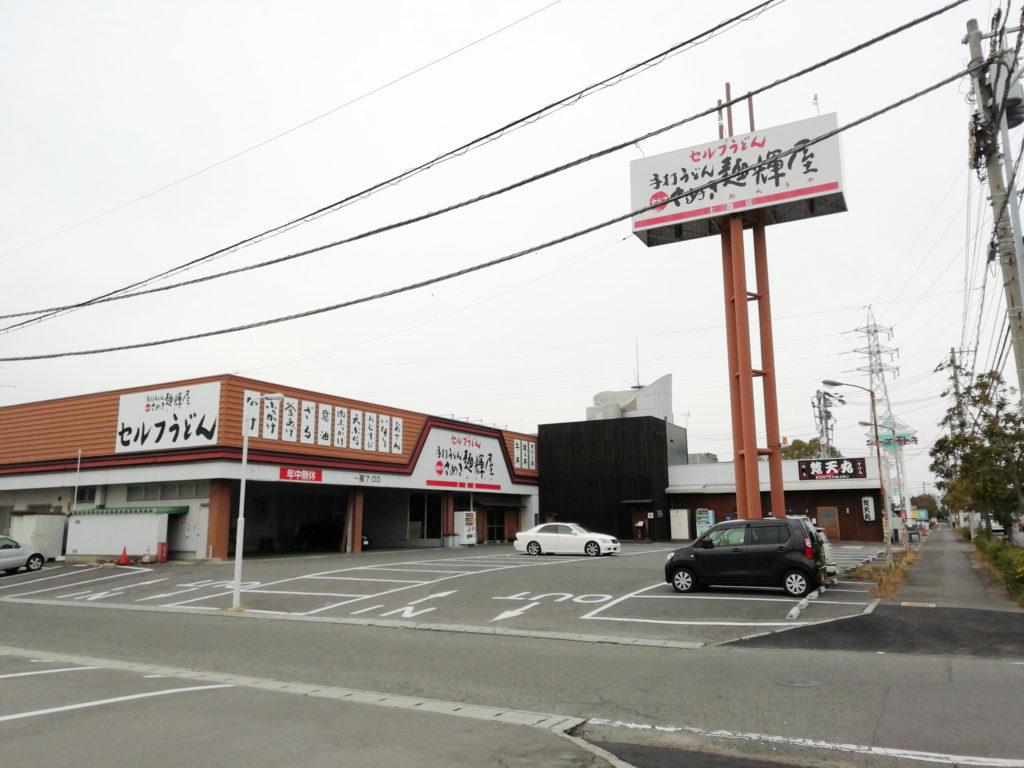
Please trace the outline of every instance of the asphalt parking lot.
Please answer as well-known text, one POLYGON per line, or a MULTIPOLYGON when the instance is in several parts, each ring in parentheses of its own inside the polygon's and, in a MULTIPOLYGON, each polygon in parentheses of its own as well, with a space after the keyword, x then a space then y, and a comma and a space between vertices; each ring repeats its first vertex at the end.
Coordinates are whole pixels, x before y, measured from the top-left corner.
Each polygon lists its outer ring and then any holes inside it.
POLYGON ((438 701, 228 674, 219 674, 53 654, 36 655, 0 646, 0 733, 6 754, 17 755, 17 764, 70 768, 83 765, 122 764, 157 765, 242 765, 259 768, 299 764, 313 766, 338 765, 342 755, 345 764, 366 765, 606 765, 556 734, 565 724, 556 717, 438 701), (534 726, 525 739, 523 725, 534 726))
MULTIPOLYGON (((246 613, 294 619, 380 625, 392 624, 459 631, 566 636, 589 640, 698 647, 869 613, 876 603, 866 583, 842 580, 842 573, 882 554, 882 545, 833 543, 841 573, 838 583, 799 601, 777 589, 713 589, 685 595, 677 594, 662 579, 663 563, 673 545, 624 542, 622 553, 613 557, 551 556, 532 557, 515 553, 510 545, 489 544, 456 549, 371 551, 357 555, 328 555, 246 559, 243 572, 242 605, 246 613)), ((231 607, 234 562, 70 565, 52 562, 37 572, 0 577, 0 599, 171 611, 224 612, 231 607)))

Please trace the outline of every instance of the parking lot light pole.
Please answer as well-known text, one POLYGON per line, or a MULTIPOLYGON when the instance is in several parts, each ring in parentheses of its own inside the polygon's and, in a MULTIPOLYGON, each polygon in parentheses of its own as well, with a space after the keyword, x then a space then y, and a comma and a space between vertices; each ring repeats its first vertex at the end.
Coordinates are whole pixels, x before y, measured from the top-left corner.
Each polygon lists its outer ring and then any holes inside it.
MULTIPOLYGON (((249 433, 247 421, 248 416, 246 397, 243 393, 242 426, 243 441, 242 446, 241 471, 238 514, 237 518, 235 542, 235 552, 232 611, 241 611, 240 600, 242 566, 244 542, 246 477, 249 433)), ((284 398, 280 393, 260 394, 256 399, 255 406, 258 410, 261 401, 278 402, 284 398)))
MULTIPOLYGON (((892 550, 891 545, 892 527, 890 518, 888 494, 885 488, 882 471, 881 446, 876 426, 875 431, 875 445, 882 505, 883 525, 883 535, 887 564, 892 566, 892 550)), ((828 387, 840 387, 844 386, 860 389, 869 393, 870 397, 871 418, 873 423, 877 425, 876 403, 874 390, 864 386, 831 380, 823 380, 822 384, 828 387)))

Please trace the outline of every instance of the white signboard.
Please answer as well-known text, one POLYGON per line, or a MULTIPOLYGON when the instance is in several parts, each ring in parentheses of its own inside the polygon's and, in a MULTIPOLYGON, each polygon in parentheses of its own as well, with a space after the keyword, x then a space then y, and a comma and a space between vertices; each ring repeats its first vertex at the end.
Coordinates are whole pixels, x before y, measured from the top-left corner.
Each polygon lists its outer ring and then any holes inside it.
POLYGON ((287 397, 283 400, 282 407, 282 425, 281 432, 283 441, 296 442, 298 438, 299 418, 299 403, 297 399, 287 397))
POLYGON ((433 428, 428 435, 414 471, 414 477, 429 487, 497 491, 510 488, 511 480, 498 439, 467 432, 433 428))
POLYGON ((301 412, 299 430, 299 442, 306 444, 314 444, 316 436, 317 426, 316 421, 317 405, 315 401, 311 401, 301 400, 301 412))
POLYGON ((332 441, 332 406, 325 404, 318 404, 318 415, 317 444, 329 446, 332 441))
POLYGON ((216 445, 220 399, 220 382, 208 382, 177 388, 124 394, 120 396, 115 447, 115 453, 125 453, 209 446, 216 445))
POLYGON ((836 114, 830 114, 632 161, 630 165, 631 210, 648 209, 634 215, 631 229, 648 247, 717 234, 721 231, 713 219, 741 211, 764 209, 765 224, 779 223, 847 210, 843 189, 839 135, 811 144, 814 140, 838 127, 836 114))

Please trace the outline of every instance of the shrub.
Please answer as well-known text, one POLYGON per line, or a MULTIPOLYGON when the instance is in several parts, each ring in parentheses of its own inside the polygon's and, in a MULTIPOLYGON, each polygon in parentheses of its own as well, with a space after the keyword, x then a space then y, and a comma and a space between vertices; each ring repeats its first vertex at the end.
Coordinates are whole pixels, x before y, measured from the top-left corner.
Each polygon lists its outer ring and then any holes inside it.
POLYGON ((974 538, 975 545, 988 561, 1011 593, 1017 598, 1018 602, 1024 602, 1024 549, 1000 537, 991 536, 985 532, 979 531, 974 538))

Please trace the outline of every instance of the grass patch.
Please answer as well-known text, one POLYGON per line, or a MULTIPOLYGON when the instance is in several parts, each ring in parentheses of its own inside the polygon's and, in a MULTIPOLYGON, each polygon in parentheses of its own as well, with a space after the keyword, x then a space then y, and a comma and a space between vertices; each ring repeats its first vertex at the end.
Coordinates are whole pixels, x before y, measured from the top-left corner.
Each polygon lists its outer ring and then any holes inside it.
POLYGON ((891 597, 898 592, 905 578, 908 568, 919 557, 916 551, 908 549, 893 551, 893 564, 886 563, 862 564, 855 569, 845 574, 843 578, 865 581, 873 581, 876 585, 869 591, 873 596, 884 599, 891 597))

